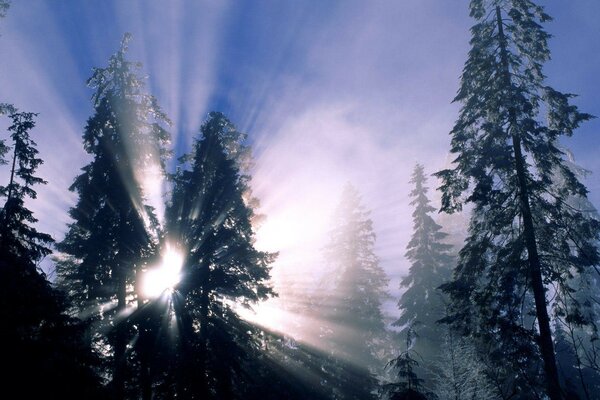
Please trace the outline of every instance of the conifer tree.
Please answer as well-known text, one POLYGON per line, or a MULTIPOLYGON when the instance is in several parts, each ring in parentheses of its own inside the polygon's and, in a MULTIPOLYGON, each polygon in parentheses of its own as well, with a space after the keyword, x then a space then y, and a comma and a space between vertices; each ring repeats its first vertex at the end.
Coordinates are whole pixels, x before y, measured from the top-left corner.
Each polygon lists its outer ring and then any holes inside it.
POLYGON ((414 357, 420 357, 413 352, 414 342, 414 333, 411 325, 404 330, 405 340, 405 350, 397 357, 389 362, 387 367, 395 372, 398 378, 398 382, 389 383, 383 386, 383 393, 386 399, 393 400, 427 400, 427 396, 422 390, 423 379, 420 379, 416 371, 419 366, 419 361, 414 357))
MULTIPOLYGON (((329 242, 324 250, 325 258, 331 270, 329 292, 322 296, 320 314, 323 324, 321 333, 324 347, 331 349, 333 358, 356 366, 354 382, 362 379, 364 391, 367 396, 374 386, 374 375, 381 372, 384 365, 382 358, 388 344, 381 308, 382 301, 387 298, 386 286, 388 282, 387 276, 379 265, 379 260, 374 251, 375 236, 369 214, 362 204, 359 192, 350 183, 344 187, 340 202, 335 212, 329 242)), ((357 394, 358 399, 365 394, 357 394)), ((339 393, 345 393, 341 387, 339 393)))
POLYGON ((10 6, 10 2, 6 0, 0 0, 0 18, 2 18, 6 16, 6 13, 10 6))
POLYGON ((451 246, 441 242, 447 235, 441 231, 441 226, 436 223, 430 215, 435 209, 430 204, 427 194, 428 188, 423 166, 418 163, 414 169, 411 181, 414 187, 410 194, 412 199, 411 204, 414 208, 413 215, 413 234, 407 248, 406 257, 412 262, 408 274, 401 282, 401 288, 406 288, 399 301, 398 305, 402 313, 394 325, 401 327, 404 336, 410 328, 415 331, 414 350, 425 360, 431 362, 439 353, 444 329, 437 323, 445 316, 446 301, 443 297, 443 293, 437 288, 450 279, 452 258, 449 254, 451 246))
POLYGON ((439 356, 435 362, 433 391, 437 400, 473 399, 484 400, 498 400, 502 398, 487 375, 487 367, 476 347, 474 343, 465 338, 460 337, 450 329, 447 329, 439 356))
POLYGON ((25 203, 38 197, 33 186, 47 183, 35 174, 42 161, 38 156, 36 144, 30 137, 30 130, 35 127, 34 113, 18 112, 14 110, 10 117, 13 123, 8 129, 10 135, 7 148, 10 152, 9 179, 7 185, 0 185, 0 199, 5 199, 0 212, 0 318, 2 325, 0 340, 6 347, 2 358, 6 366, 2 379, 4 391, 26 398, 46 397, 67 399, 100 398, 99 383, 91 368, 94 363, 94 359, 82 339, 81 323, 67 315, 67 303, 63 295, 51 286, 44 273, 38 266, 39 262, 51 252, 49 246, 54 242, 50 235, 38 231, 34 226, 37 220, 25 203))
POLYGON ((34 118, 36 114, 32 113, 14 113, 10 115, 13 123, 8 129, 11 133, 12 147, 12 156, 10 162, 10 176, 8 185, 0 187, 0 196, 5 197, 6 201, 0 215, 0 247, 4 254, 11 253, 15 257, 31 260, 36 263, 52 251, 47 247, 54 241, 49 235, 37 231, 32 225, 37 222, 33 214, 25 205, 25 199, 30 198, 35 199, 37 194, 33 186, 39 184, 46 184, 44 180, 34 175, 36 170, 42 161, 37 155, 36 143, 29 137, 29 132, 35 125, 34 118))
POLYGON ((125 398, 126 380, 132 375, 127 344, 132 337, 131 325, 123 321, 127 306, 135 299, 137 278, 156 249, 157 242, 156 221, 153 210, 145 205, 143 189, 140 182, 142 174, 150 169, 164 170, 165 149, 169 136, 163 127, 168 121, 154 98, 144 91, 144 80, 137 74, 142 65, 125 58, 130 35, 125 34, 119 50, 110 59, 107 67, 95 69, 87 84, 96 90, 92 97, 94 112, 87 122, 83 136, 84 148, 92 159, 82 170, 70 189, 78 194, 78 202, 70 211, 71 223, 64 239, 57 247, 63 254, 58 263, 59 278, 73 299, 80 316, 91 315, 94 329, 90 333, 90 339, 103 352, 111 366, 108 371, 114 399, 125 398), (99 333, 108 332, 106 336, 99 333))
MULTIPOLYGON (((600 324, 600 277, 594 267, 586 270, 574 270, 557 280, 555 287, 553 318, 554 318, 554 341, 556 349, 559 374, 564 390, 568 392, 577 392, 582 399, 591 399, 599 387, 597 383, 600 378, 600 370, 595 370, 593 360, 595 356, 600 324)), ((585 216, 596 220, 600 219, 598 212, 588 199, 584 197, 571 195, 562 199, 565 205, 573 209, 579 210, 585 216)), ((565 163, 580 180, 589 172, 577 165, 571 152, 565 149, 566 157, 565 163)), ((558 174, 555 184, 559 186, 564 185, 564 179, 558 174)))
POLYGON ((202 126, 200 138, 195 142, 192 154, 186 157, 174 177, 174 185, 171 203, 167 210, 167 236, 172 244, 183 251, 185 260, 182 279, 175 292, 175 310, 181 323, 182 349, 181 365, 177 367, 178 382, 177 393, 184 398, 244 398, 244 391, 251 387, 247 378, 252 375, 252 363, 258 351, 257 330, 237 315, 233 306, 248 306, 274 294, 266 281, 270 278, 270 265, 274 260, 275 254, 259 251, 254 246, 254 232, 252 221, 255 216, 250 194, 250 177, 247 172, 249 153, 244 137, 222 113, 212 112, 202 126))
POLYGON ((474 205, 469 233, 451 283, 444 287, 453 300, 453 311, 448 320, 482 341, 496 359, 497 366, 506 368, 507 381, 512 380, 510 392, 517 391, 522 396, 539 396, 535 389, 537 360, 542 364, 546 395, 553 400, 563 399, 557 371, 546 294, 546 285, 565 279, 571 271, 583 271, 600 262, 595 245, 599 230, 599 223, 565 204, 562 199, 572 195, 585 197, 587 190, 565 164, 558 142, 561 136, 571 136, 580 123, 591 118, 570 104, 571 95, 554 90, 544 83, 543 64, 551 56, 547 44, 549 36, 540 25, 551 19, 541 7, 529 0, 471 0, 470 13, 476 22, 472 29, 471 48, 464 69, 456 101, 463 105, 453 130, 451 150, 456 156, 454 167, 437 173, 442 180, 442 210, 448 212, 459 210, 464 202, 474 205), (564 178, 564 184, 556 186, 556 176, 564 178), (540 116, 544 110, 547 114, 547 121, 540 116), (536 315, 535 323, 529 315, 536 315))

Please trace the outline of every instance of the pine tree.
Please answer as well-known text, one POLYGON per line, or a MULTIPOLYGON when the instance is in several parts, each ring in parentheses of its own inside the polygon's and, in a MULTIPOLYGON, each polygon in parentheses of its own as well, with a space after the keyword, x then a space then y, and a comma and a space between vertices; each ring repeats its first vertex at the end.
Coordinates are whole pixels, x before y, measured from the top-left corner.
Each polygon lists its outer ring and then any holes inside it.
POLYGON ((115 399, 125 398, 126 382, 132 374, 127 344, 133 337, 132 325, 123 320, 126 309, 137 296, 138 304, 142 302, 136 291, 137 277, 145 267, 145 263, 156 251, 157 244, 156 219, 152 209, 144 204, 144 195, 141 181, 145 172, 153 169, 164 170, 168 135, 162 125, 168 121, 153 97, 144 92, 144 81, 138 74, 141 64, 127 60, 125 56, 130 37, 127 33, 118 52, 110 57, 107 68, 96 68, 87 84, 96 90, 92 98, 95 113, 87 122, 83 137, 84 148, 93 159, 82 170, 70 189, 78 194, 78 202, 69 212, 74 222, 69 225, 65 238, 57 247, 63 254, 58 263, 59 278, 74 300, 79 315, 89 316, 94 328, 89 334, 90 338, 111 364, 108 373, 112 380, 111 385, 115 399), (106 336, 99 333, 109 331, 106 336))
POLYGON ((381 361, 387 342, 387 337, 381 309, 382 301, 387 298, 386 288, 388 280, 384 272, 379 265, 379 258, 374 254, 375 235, 369 215, 362 204, 359 191, 348 183, 343 191, 340 203, 335 212, 329 242, 323 251, 332 275, 328 279, 331 284, 330 291, 321 298, 322 339, 325 348, 331 349, 332 356, 342 362, 357 366, 355 381, 362 379, 365 392, 372 390, 374 385, 373 374, 381 372, 383 365, 381 361))
MULTIPOLYGON (((567 392, 577 392, 582 399, 590 399, 597 390, 600 370, 594 370, 594 361, 599 332, 600 314, 600 278, 595 268, 584 270, 575 270, 557 280, 555 287, 556 291, 554 298, 554 339, 557 356, 557 362, 561 383, 567 392)), ((570 208, 578 210, 587 217, 598 220, 600 217, 596 209, 587 198, 578 196, 569 196, 562 199, 564 203, 570 208)), ((567 158, 564 162, 572 172, 579 178, 583 178, 588 172, 576 164, 571 151, 565 150, 567 158)), ((563 178, 558 174, 555 184, 560 187, 565 183, 563 178)))
POLYGON ((37 220, 25 202, 35 199, 37 194, 33 186, 47 183, 34 174, 41 163, 36 146, 29 133, 35 126, 35 113, 14 111, 10 116, 13 124, 9 127, 11 156, 9 180, 7 186, 0 186, 0 198, 6 199, 0 211, 0 318, 2 325, 0 340, 6 347, 2 357, 6 367, 2 377, 2 385, 5 391, 15 393, 24 398, 48 397, 65 399, 96 398, 100 396, 98 381, 91 368, 95 360, 82 340, 81 324, 66 314, 67 304, 63 295, 53 288, 38 264, 51 251, 49 247, 53 242, 50 235, 38 231, 34 226, 37 220))
POLYGON ((559 92, 545 85, 542 65, 550 56, 547 43, 549 37, 540 24, 551 19, 541 7, 528 0, 505 0, 492 2, 473 0, 470 5, 471 15, 477 22, 472 29, 471 49, 463 71, 460 90, 455 100, 462 104, 459 117, 452 131, 452 153, 456 154, 453 168, 437 173, 442 180, 442 210, 448 212, 459 210, 464 202, 474 204, 469 233, 452 282, 444 287, 453 300, 453 313, 448 320, 462 327, 465 332, 482 339, 501 367, 507 369, 506 377, 517 377, 512 390, 519 390, 522 396, 527 396, 526 390, 535 391, 537 360, 543 365, 546 394, 553 400, 562 399, 552 339, 545 286, 558 280, 565 281, 571 270, 582 271, 600 262, 594 241, 598 238, 599 224, 579 211, 568 206, 561 200, 571 195, 586 196, 586 189, 564 163, 564 153, 557 147, 560 136, 571 136, 580 123, 591 118, 569 103, 571 95, 559 92), (565 179, 560 187, 555 184, 557 175, 565 179), (547 112, 547 122, 540 117, 543 110, 547 112), (530 315, 537 317, 534 324, 530 315))
POLYGON ((0 0, 0 18, 2 18, 6 16, 6 13, 10 6, 10 2, 6 0, 0 0))
POLYGON ((405 350, 397 357, 389 362, 387 367, 395 372, 398 378, 398 382, 390 383, 383 386, 383 393, 386 399, 393 400, 426 400, 430 393, 424 394, 422 391, 423 379, 418 377, 417 370, 420 364, 415 357, 418 357, 412 349, 414 346, 414 334, 412 326, 407 326, 404 332, 405 338, 405 350))
POLYGON ((487 376, 487 368, 485 362, 480 359, 481 355, 477 351, 475 345, 467 339, 459 337, 450 329, 445 332, 444 339, 440 357, 436 360, 436 364, 433 389, 437 400, 473 399, 482 400, 497 400, 501 399, 497 390, 487 376))
POLYGON ((39 184, 46 184, 44 180, 34 175, 36 170, 42 161, 37 155, 36 143, 29 137, 29 132, 35 125, 34 118, 37 114, 31 113, 14 113, 10 115, 13 123, 8 129, 13 143, 12 159, 10 163, 10 176, 8 185, 0 187, 0 196, 5 197, 6 201, 0 215, 0 250, 5 254, 10 253, 14 257, 32 260, 36 263, 52 251, 47 247, 54 241, 49 235, 38 232, 33 226, 37 221, 30 210, 25 207, 25 199, 30 198, 35 199, 37 194, 33 186, 39 184))
POLYGON ((250 177, 247 173, 249 148, 245 143, 245 137, 222 113, 212 112, 201 128, 201 137, 196 141, 192 154, 182 160, 182 164, 175 175, 172 199, 167 211, 167 235, 172 244, 183 251, 185 260, 182 280, 175 293, 176 309, 182 328, 182 365, 177 367, 179 379, 178 395, 187 398, 242 398, 249 384, 247 380, 258 351, 257 330, 237 315, 233 306, 248 306, 274 294, 267 283, 270 276, 270 266, 276 255, 256 250, 254 246, 254 230, 252 224, 255 212, 251 205, 250 177))
POLYGON ((438 322, 443 318, 447 302, 438 287, 450 279, 452 258, 449 254, 451 246, 441 242, 447 235, 441 231, 441 226, 436 223, 430 215, 435 209, 430 204, 427 194, 428 188, 423 166, 418 163, 414 169, 411 181, 414 187, 410 194, 412 199, 411 204, 414 208, 413 216, 413 234, 407 248, 406 257, 412 262, 408 274, 401 282, 401 288, 406 288, 399 301, 398 305, 402 313, 394 325, 401 327, 404 336, 410 328, 415 331, 416 336, 413 350, 426 360, 430 362, 438 355, 442 344, 440 340, 444 331, 438 322))

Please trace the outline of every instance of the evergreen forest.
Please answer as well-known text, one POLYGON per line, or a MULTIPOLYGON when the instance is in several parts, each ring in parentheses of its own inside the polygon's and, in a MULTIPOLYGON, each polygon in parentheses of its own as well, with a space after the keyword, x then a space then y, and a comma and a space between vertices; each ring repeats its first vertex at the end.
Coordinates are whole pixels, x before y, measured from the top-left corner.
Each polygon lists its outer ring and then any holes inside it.
MULTIPOLYGON (((198 66, 179 66, 180 76, 160 77, 160 69, 148 70, 138 55, 151 53, 154 42, 105 26, 95 35, 111 37, 103 62, 84 70, 87 80, 77 79, 81 71, 62 74, 73 94, 83 90, 87 104, 66 96, 61 107, 85 110, 85 119, 74 125, 76 139, 62 131, 44 131, 46 122, 70 116, 30 108, 26 99, 45 96, 41 78, 16 91, 0 79, 0 145, 0 343, 3 347, 0 398, 12 399, 417 400, 600 400, 600 225, 593 162, 577 163, 577 148, 600 149, 597 136, 574 141, 586 126, 596 127, 592 99, 582 102, 549 73, 554 25, 543 0, 469 0, 451 5, 469 24, 462 32, 461 72, 449 84, 456 96, 445 98, 453 123, 436 125, 428 139, 416 139, 399 128, 394 139, 378 136, 376 122, 371 135, 328 125, 322 128, 318 113, 301 123, 284 125, 302 132, 301 139, 289 146, 258 121, 259 108, 276 115, 286 104, 253 99, 251 116, 243 119, 224 91, 216 101, 193 100, 203 89, 185 78, 198 66), (368 147, 378 140, 394 169, 405 171, 405 181, 395 181, 388 167, 378 170, 378 182, 389 189, 384 196, 365 175, 332 173, 351 164, 362 172, 379 156, 366 159, 351 146, 368 147), (178 109, 160 87, 161 79, 169 79, 196 109, 178 109), (428 140, 443 145, 441 156, 408 156, 400 148, 429 145, 428 140), (315 168, 307 149, 317 148, 329 161, 315 168), (313 129, 331 130, 330 137, 311 137, 313 129), (344 136, 353 144, 333 156, 344 136), (291 173, 282 166, 295 162, 300 172, 291 173)), ((0 0, 0 50, 20 46, 5 28, 44 1, 0 0)), ((0 74, 34 68, 53 70, 52 59, 24 59, 0 54, 0 74)), ((76 16, 92 4, 82 0, 45 3, 76 16)), ((302 83, 287 75, 295 103, 305 98, 302 83)), ((222 76, 244 74, 249 65, 232 61, 222 76)), ((65 56, 49 30, 36 39, 65 56)), ((185 11, 186 2, 163 3, 165 18, 178 6, 185 11)), ((119 6, 135 5, 142 16, 150 3, 125 0, 119 6)), ((322 107, 324 113, 350 113, 349 124, 362 113, 322 107)), ((238 51, 261 37, 239 35, 238 51)), ((193 4, 211 15, 222 5, 193 4)), ((369 75, 387 69, 374 60, 369 75)), ((387 81, 387 91, 411 90, 387 81)), ((579 63, 593 62, 583 58, 569 62, 575 74, 579 63)), ((332 16, 341 3, 319 9, 332 16)), ((258 90, 274 90, 275 82, 263 82, 258 90)), ((336 35, 333 30, 323 33, 321 45, 336 35)), ((267 2, 272 9, 284 8, 286 2, 267 2)), ((320 73, 307 67, 306 82, 320 73)), ((298 24, 317 24, 309 14, 298 24)), ((209 25, 202 28, 207 41, 213 34, 209 25)), ((428 125, 426 117, 408 126, 428 125)), ((288 53, 291 64, 305 62, 288 53)), ((364 71, 351 80, 367 79, 364 71)), ((168 29, 155 28, 168 39, 168 29)), ((78 55, 92 51, 80 46, 78 55)), ((49 86, 68 85, 55 80, 49 86)), ((268 57, 266 48, 256 56, 268 57)))

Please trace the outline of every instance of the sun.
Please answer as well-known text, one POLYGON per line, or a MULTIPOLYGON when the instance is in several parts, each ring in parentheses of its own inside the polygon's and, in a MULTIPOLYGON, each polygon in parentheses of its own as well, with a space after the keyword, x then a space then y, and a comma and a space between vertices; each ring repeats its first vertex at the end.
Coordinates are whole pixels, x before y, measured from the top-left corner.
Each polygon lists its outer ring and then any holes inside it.
POLYGON ((154 298, 158 297, 164 292, 173 288, 179 283, 181 276, 181 271, 183 264, 183 257, 181 253, 168 247, 162 257, 162 263, 158 266, 146 271, 142 279, 141 289, 143 297, 150 298, 154 298))

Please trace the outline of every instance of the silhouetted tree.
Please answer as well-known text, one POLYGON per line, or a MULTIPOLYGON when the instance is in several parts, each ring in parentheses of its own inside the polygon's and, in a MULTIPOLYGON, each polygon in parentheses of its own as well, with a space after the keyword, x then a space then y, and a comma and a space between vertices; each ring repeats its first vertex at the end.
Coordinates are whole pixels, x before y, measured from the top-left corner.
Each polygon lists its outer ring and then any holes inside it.
POLYGON ((404 329, 405 343, 405 349, 400 355, 389 362, 386 367, 395 372, 398 378, 397 382, 388 383, 382 386, 383 397, 390 400, 427 400, 428 396, 423 391, 423 379, 419 378, 417 371, 419 364, 416 358, 420 356, 413 351, 415 338, 412 326, 409 326, 404 329))
POLYGON ((94 363, 90 350, 83 342, 81 324, 66 314, 67 304, 63 295, 51 286, 38 264, 51 251, 49 247, 53 242, 50 235, 40 232, 34 226, 37 220, 25 204, 25 200, 37 198, 34 185, 47 183, 34 174, 41 163, 36 146, 28 133, 35 125, 34 119, 36 113, 14 112, 10 116, 12 123, 9 128, 11 146, 6 148, 11 154, 9 166, 10 170, 8 185, 0 186, 0 199, 4 198, 5 202, 0 210, 0 318, 2 325, 0 340, 6 348, 3 354, 4 371, 1 378, 3 390, 23 398, 35 398, 40 397, 61 399, 100 398, 99 382, 91 368, 94 363))
POLYGON ((127 344, 133 337, 133 328, 126 320, 126 307, 135 300, 137 275, 141 273, 148 259, 155 253, 157 243, 156 218, 152 209, 145 205, 142 184, 146 173, 164 171, 165 146, 169 137, 162 124, 169 122, 154 98, 144 92, 144 80, 137 74, 142 64, 126 60, 125 55, 130 37, 127 33, 118 52, 110 57, 107 68, 96 68, 87 84, 96 90, 93 97, 94 114, 87 122, 83 137, 84 148, 92 158, 69 189, 78 195, 78 202, 69 212, 74 222, 69 225, 65 238, 57 247, 63 254, 58 263, 59 278, 74 300, 79 316, 91 316, 92 329, 89 335, 90 339, 112 365, 109 370, 114 399, 125 398, 126 381, 132 378, 131 352, 127 352, 127 344))
POLYGON ((543 365, 546 394, 553 400, 562 399, 551 333, 545 285, 566 278, 572 270, 581 271, 599 263, 595 243, 600 228, 597 222, 565 204, 563 199, 571 195, 586 196, 586 189, 564 163, 563 154, 557 146, 561 135, 570 136, 580 123, 591 118, 569 103, 571 95, 561 93, 545 85, 542 64, 550 58, 547 42, 549 35, 539 25, 551 19, 541 7, 528 0, 505 0, 492 2, 473 0, 470 4, 470 14, 477 22, 472 28, 471 49, 463 71, 460 89, 455 100, 463 105, 452 133, 451 152, 455 154, 454 167, 437 173, 442 180, 442 210, 448 212, 459 210, 464 202, 472 203, 473 209, 469 233, 452 282, 444 287, 454 303, 449 320, 469 334, 482 339, 499 366, 507 370, 505 376, 518 396, 529 398, 542 395, 536 390, 538 361, 543 365), (564 185, 555 185, 557 175, 564 177, 564 185), (542 111, 547 111, 547 122, 540 117, 542 111))
POLYGON ((247 389, 260 343, 257 337, 258 330, 237 315, 234 308, 247 306, 274 294, 268 284, 270 266, 276 255, 256 250, 252 222, 255 212, 250 201, 247 167, 249 149, 245 143, 245 138, 223 114, 212 112, 201 128, 201 137, 195 142, 193 152, 182 160, 182 164, 175 175, 172 199, 167 211, 167 235, 170 242, 185 254, 185 262, 182 279, 174 295, 175 309, 181 325, 182 355, 177 371, 178 379, 177 395, 183 398, 243 398, 247 389))
POLYGON ((413 215, 413 234, 407 248, 406 257, 412 262, 408 274, 401 282, 401 288, 406 288, 399 301, 398 306, 402 313, 400 318, 393 324, 402 328, 401 333, 405 336, 409 330, 413 330, 416 335, 412 349, 431 364, 434 358, 439 355, 444 328, 437 322, 445 316, 446 303, 443 293, 437 288, 451 278, 452 258, 449 254, 451 246, 442 242, 447 235, 441 231, 441 226, 436 223, 430 215, 435 209, 430 204, 427 194, 428 188, 423 166, 418 163, 414 169, 411 181, 415 188, 410 192, 411 204, 414 208, 413 215))
POLYGON ((0 248, 4 252, 10 252, 15 256, 36 262, 40 260, 51 252, 47 246, 54 242, 49 235, 39 232, 31 225, 38 221, 30 210, 26 208, 24 202, 26 198, 36 199, 36 192, 32 187, 37 184, 46 184, 44 180, 34 175, 37 168, 43 161, 37 157, 38 152, 34 141, 29 137, 29 131, 35 126, 34 119, 35 113, 15 113, 10 115, 13 124, 8 128, 12 142, 12 156, 10 162, 10 176, 8 185, 0 187, 0 196, 5 197, 6 201, 0 215, 0 248))

